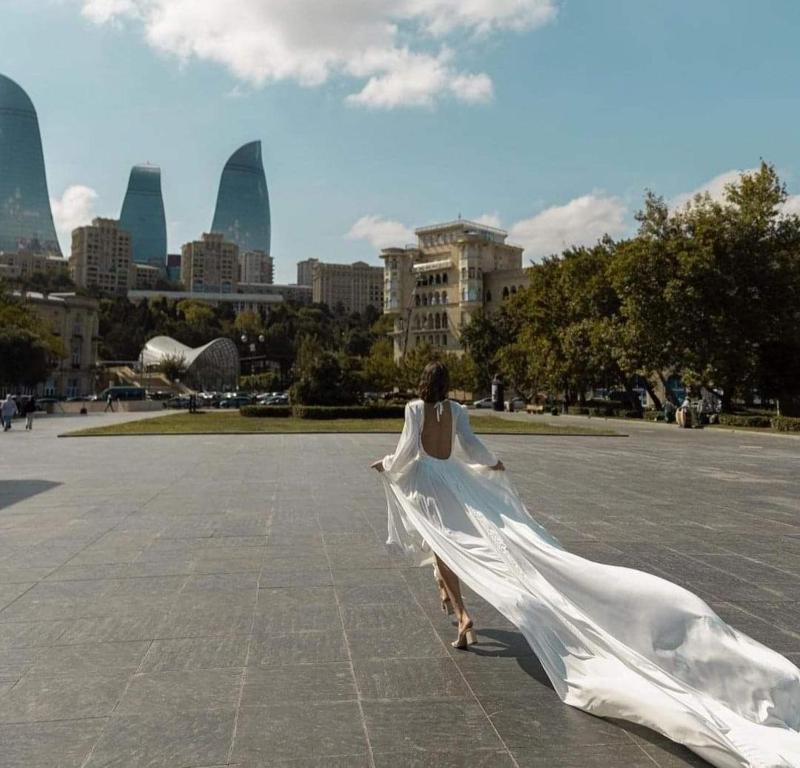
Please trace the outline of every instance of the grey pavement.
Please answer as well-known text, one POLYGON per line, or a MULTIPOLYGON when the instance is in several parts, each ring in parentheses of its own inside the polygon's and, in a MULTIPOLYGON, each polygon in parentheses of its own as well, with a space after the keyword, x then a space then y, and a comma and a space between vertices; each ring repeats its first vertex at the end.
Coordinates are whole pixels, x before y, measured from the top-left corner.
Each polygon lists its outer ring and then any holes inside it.
MULTIPOLYGON (((275 435, 56 439, 63 429, 131 417, 98 415, 84 418, 42 418, 30 434, 18 427, 0 436, 0 763, 1 768, 98 768, 102 766, 341 768, 507 768, 675 767, 706 765, 689 752, 646 730, 585 715, 560 703, 522 637, 490 605, 470 595, 481 645, 468 654, 450 649, 455 627, 439 609, 430 569, 415 569, 384 551, 385 511, 381 485, 366 464, 393 448, 389 435, 275 435)), ((798 662, 800 658, 800 442, 744 433, 693 431, 638 425, 627 438, 500 436, 487 439, 502 457, 533 514, 575 552, 602 561, 641 568, 677 581, 701 595, 729 622, 798 662)))

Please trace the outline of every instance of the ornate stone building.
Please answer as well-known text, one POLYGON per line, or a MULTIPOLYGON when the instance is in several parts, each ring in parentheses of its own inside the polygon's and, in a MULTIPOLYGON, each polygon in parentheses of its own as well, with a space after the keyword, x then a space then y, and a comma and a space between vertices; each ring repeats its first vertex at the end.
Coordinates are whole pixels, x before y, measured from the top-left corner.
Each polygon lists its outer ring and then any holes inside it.
POLYGON ((383 271, 381 267, 371 266, 364 262, 356 262, 352 264, 325 263, 314 260, 308 260, 312 262, 312 294, 314 302, 327 304, 332 310, 338 305, 343 306, 348 313, 356 312, 361 313, 370 305, 379 311, 383 304, 383 271))
POLYGON ((416 232, 417 245, 383 249, 380 256, 384 261, 384 313, 394 317, 393 334, 395 357, 399 359, 409 349, 425 341, 440 349, 461 352, 460 332, 476 310, 484 307, 490 312, 499 307, 502 301, 528 282, 527 272, 522 268, 522 248, 506 243, 507 233, 502 230, 462 219, 451 222, 419 228, 416 232))

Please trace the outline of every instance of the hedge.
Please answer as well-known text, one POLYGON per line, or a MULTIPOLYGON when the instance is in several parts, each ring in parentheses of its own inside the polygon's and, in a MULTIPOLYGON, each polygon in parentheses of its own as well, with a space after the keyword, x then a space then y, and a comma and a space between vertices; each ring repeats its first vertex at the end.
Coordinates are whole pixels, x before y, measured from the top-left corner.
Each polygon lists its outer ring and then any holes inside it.
POLYGON ((317 406, 295 405, 292 409, 292 415, 297 418, 306 419, 367 419, 390 418, 403 418, 405 411, 405 405, 335 406, 317 406))
POLYGON ((277 405, 273 406, 259 405, 248 405, 240 408, 240 412, 242 416, 259 418, 278 417, 286 418, 292 415, 292 407, 285 405, 281 406, 277 405))
POLYGON ((758 428, 770 428, 772 419, 769 415, 725 414, 719 414, 719 423, 724 426, 758 428))
POLYGON ((800 418, 796 417, 778 416, 771 419, 771 425, 774 430, 782 432, 800 432, 800 418))

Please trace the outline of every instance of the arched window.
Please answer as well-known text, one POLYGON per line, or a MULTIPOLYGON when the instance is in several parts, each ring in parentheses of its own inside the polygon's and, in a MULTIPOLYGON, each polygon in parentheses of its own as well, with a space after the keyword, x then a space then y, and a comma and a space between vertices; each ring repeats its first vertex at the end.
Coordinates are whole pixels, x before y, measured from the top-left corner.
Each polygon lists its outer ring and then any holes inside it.
POLYGON ((441 276, 440 274, 436 274, 435 277, 435 284, 441 284, 441 276))
POLYGON ((421 295, 417 294, 415 296, 415 306, 419 307, 421 301, 420 296, 421 295))
POLYGON ((503 292, 502 295, 503 299, 507 299, 509 296, 509 290, 507 286, 503 288, 503 292))
POLYGON ((435 328, 440 330, 441 326, 441 322, 439 314, 436 314, 434 318, 435 328))
POLYGON ((447 345, 447 335, 445 334, 443 334, 441 338, 441 345, 444 347, 448 346, 447 345))
POLYGON ((488 303, 492 301, 492 296, 491 291, 487 291, 486 294, 485 301, 488 303))
POLYGON ((444 273, 442 277, 442 282, 443 284, 447 284, 448 282, 448 274, 446 273, 444 273))
POLYGON ((422 304, 423 306, 427 306, 428 304, 428 298, 427 294, 424 294, 422 297, 422 304))
POLYGON ((447 328, 448 324, 448 317, 446 312, 443 312, 441 316, 441 324, 442 328, 447 328))
POLYGON ((514 295, 516 294, 517 290, 516 286, 512 286, 511 289, 511 294, 514 295))

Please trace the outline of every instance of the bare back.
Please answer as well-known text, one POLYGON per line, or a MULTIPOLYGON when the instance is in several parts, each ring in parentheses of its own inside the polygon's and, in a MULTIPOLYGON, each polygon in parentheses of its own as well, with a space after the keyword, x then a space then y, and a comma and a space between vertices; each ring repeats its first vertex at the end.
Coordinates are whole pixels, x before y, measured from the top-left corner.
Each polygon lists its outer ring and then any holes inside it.
POLYGON ((440 417, 437 421, 434 403, 423 403, 423 422, 420 439, 422 447, 426 454, 434 458, 445 460, 449 458, 452 452, 453 417, 451 404, 449 400, 445 400, 440 417))

